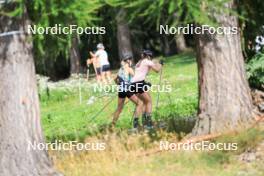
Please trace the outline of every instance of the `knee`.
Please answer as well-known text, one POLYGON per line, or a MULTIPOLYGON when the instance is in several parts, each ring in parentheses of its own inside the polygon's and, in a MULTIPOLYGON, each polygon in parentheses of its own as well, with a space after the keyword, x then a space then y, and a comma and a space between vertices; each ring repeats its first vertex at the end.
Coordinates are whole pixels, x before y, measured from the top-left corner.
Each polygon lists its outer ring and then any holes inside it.
POLYGON ((142 101, 138 100, 138 106, 143 106, 144 104, 142 101))
POLYGON ((145 104, 140 100, 137 101, 137 106, 143 106, 145 104))
POLYGON ((152 99, 148 99, 148 104, 152 104, 152 99))
POLYGON ((150 99, 144 99, 143 101, 145 105, 153 103, 152 102, 152 100, 150 99))

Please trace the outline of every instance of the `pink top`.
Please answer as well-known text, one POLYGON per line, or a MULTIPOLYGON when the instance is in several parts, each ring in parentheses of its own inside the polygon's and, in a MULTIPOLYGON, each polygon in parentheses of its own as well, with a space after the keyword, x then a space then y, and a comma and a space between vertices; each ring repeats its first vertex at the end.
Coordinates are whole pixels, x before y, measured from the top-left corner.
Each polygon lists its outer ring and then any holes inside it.
POLYGON ((152 61, 147 59, 143 59, 142 61, 137 63, 135 69, 135 73, 131 81, 132 82, 137 82, 145 80, 145 78, 152 66, 153 67, 155 65, 152 61))

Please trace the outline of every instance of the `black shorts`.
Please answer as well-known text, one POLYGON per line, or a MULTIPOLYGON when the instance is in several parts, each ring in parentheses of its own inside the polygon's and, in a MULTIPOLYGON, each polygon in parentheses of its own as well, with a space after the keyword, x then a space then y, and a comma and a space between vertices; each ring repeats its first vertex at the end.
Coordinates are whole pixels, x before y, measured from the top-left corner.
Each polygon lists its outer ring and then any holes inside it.
POLYGON ((101 71, 102 73, 101 68, 102 67, 97 67, 96 70, 97 75, 101 75, 101 71))
POLYGON ((120 98, 124 98, 128 97, 129 98, 134 95, 132 92, 126 91, 121 91, 123 92, 118 92, 118 97, 120 98))
POLYGON ((130 92, 132 92, 133 94, 137 94, 137 93, 141 94, 145 92, 148 92, 151 86, 151 84, 146 82, 143 80, 144 81, 135 82, 130 85, 130 90, 129 88, 130 92))
POLYGON ((102 72, 110 71, 110 65, 109 64, 107 65, 103 65, 102 68, 102 72))

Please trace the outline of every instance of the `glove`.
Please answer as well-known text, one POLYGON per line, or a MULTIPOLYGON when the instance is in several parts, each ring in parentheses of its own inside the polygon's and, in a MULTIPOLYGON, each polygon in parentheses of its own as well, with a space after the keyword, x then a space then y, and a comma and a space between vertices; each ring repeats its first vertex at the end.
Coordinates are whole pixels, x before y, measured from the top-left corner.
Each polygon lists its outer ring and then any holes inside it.
POLYGON ((164 63, 164 60, 160 60, 159 62, 163 67, 164 63))

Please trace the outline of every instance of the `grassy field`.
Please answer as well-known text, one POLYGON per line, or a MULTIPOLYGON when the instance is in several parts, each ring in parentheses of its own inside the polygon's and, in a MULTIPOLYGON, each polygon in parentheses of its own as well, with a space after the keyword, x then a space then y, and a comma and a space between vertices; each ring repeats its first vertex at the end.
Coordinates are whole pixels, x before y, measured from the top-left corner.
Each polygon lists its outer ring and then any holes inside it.
MULTIPOLYGON (((41 99, 41 112, 42 122, 46 138, 49 142, 55 139, 70 140, 76 139, 79 140, 83 140, 86 136, 94 134, 106 124, 110 123, 112 118, 112 114, 115 110, 117 103, 117 93, 115 92, 108 93, 100 92, 94 92, 93 90, 95 83, 94 79, 88 82, 84 79, 81 80, 82 94, 82 104, 79 103, 78 82, 66 83, 68 81, 61 81, 62 83, 54 83, 55 85, 59 84, 60 86, 51 87, 48 95, 46 89, 40 91, 41 99), (94 117, 108 101, 111 101, 110 105, 95 118, 94 117), (94 102, 90 104, 87 102, 92 99, 94 102)), ((179 118, 192 116, 196 113, 197 105, 197 69, 194 56, 190 53, 166 58, 162 77, 161 85, 171 85, 172 91, 168 93, 160 93, 160 96, 158 108, 156 106, 157 94, 156 92, 152 92, 154 111, 154 118, 157 120, 163 120, 171 118, 179 118)), ((125 107, 117 124, 117 129, 126 129, 131 128, 131 120, 134 110, 134 106, 130 101, 125 107)), ((159 84, 159 74, 153 73, 148 76, 147 80, 153 84, 159 84)))
MULTIPOLYGON (((149 176, 158 176, 162 175, 171 176, 176 176, 180 175, 189 176, 195 175, 204 176, 209 176, 213 175, 222 176, 260 176, 264 175, 263 164, 264 155, 261 151, 262 159, 257 159, 256 150, 264 146, 259 146, 264 140, 263 126, 258 126, 240 133, 236 133, 223 136, 213 140, 213 143, 238 143, 238 150, 234 151, 220 151, 216 150, 212 151, 159 151, 159 141, 177 142, 185 135, 166 128, 165 130, 158 130, 152 133, 128 134, 127 129, 131 128, 131 119, 134 109, 133 105, 130 102, 126 105, 114 132, 100 132, 104 125, 110 123, 112 114, 115 110, 117 101, 117 92, 106 93, 102 92, 93 92, 93 86, 97 84, 92 79, 88 82, 84 79, 70 79, 54 83, 44 83, 49 86, 49 91, 44 87, 40 88, 42 123, 47 141, 62 140, 66 142, 70 140, 77 140, 84 143, 104 142, 106 145, 106 149, 102 151, 79 151, 75 150, 67 151, 49 151, 57 170, 68 176, 136 176, 140 175, 149 176), (241 156, 248 151, 251 156, 245 158, 251 158, 253 154, 255 159, 246 162, 241 159, 241 156), (103 107, 108 101, 110 105, 95 118, 94 117, 103 107), (79 83, 82 91, 82 103, 79 102, 79 83)), ((168 93, 161 93, 158 109, 156 106, 157 93, 152 92, 155 121, 169 122, 173 129, 182 128, 183 124, 176 120, 181 120, 188 119, 196 114, 197 108, 197 68, 193 54, 184 54, 167 58, 163 70, 162 85, 171 85, 172 91, 168 93)), ((153 84, 159 84, 159 74, 153 73, 148 76, 148 80, 153 84)))
MULTIPOLYGON (((51 155, 54 160, 56 168, 67 176, 136 176, 140 175, 151 176, 193 176, 191 175, 208 176, 214 175, 221 176, 261 176, 264 174, 263 163, 263 150, 262 153, 262 159, 254 159, 250 161, 243 161, 241 158, 245 151, 253 151, 257 148, 261 148, 257 145, 264 140, 263 130, 257 127, 240 133, 241 134, 230 134, 216 139, 210 142, 219 143, 237 143, 238 150, 234 151, 220 151, 216 150, 210 151, 165 151, 148 155, 144 154, 158 148, 158 143, 151 141, 148 135, 123 135, 109 134, 98 138, 106 142, 107 146, 106 150, 98 152, 93 151, 81 152, 52 152, 51 155)), ((160 133, 160 139, 172 142, 176 142, 175 135, 164 134, 160 133)), ((87 138, 85 142, 94 141, 96 138, 87 138)), ((261 158, 254 154, 257 158, 261 158)))

